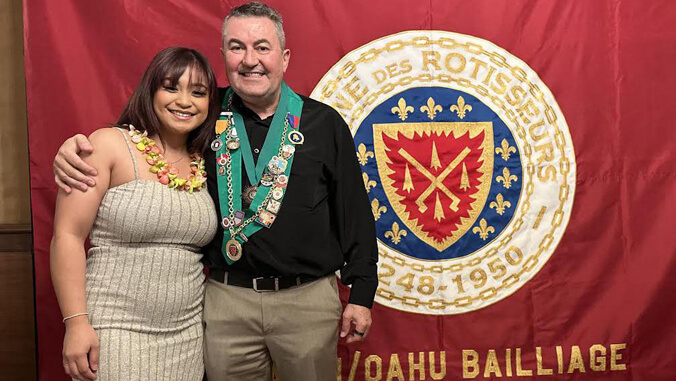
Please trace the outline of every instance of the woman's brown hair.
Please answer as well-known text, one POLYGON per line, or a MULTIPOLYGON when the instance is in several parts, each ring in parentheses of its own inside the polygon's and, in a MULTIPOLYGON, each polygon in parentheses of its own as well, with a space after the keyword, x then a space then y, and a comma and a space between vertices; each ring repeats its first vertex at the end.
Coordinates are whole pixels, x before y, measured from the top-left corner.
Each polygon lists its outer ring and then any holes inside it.
POLYGON ((117 122, 118 127, 131 124, 138 130, 147 131, 149 135, 159 134, 161 123, 153 108, 153 100, 155 92, 168 80, 172 86, 176 86, 180 78, 187 69, 192 70, 191 80, 196 79, 206 86, 209 99, 209 110, 207 118, 199 127, 189 133, 187 147, 190 153, 203 153, 207 148, 213 127, 218 116, 219 99, 215 75, 206 58, 196 50, 183 47, 170 47, 159 52, 153 59, 147 68, 139 84, 134 91, 124 108, 117 122))

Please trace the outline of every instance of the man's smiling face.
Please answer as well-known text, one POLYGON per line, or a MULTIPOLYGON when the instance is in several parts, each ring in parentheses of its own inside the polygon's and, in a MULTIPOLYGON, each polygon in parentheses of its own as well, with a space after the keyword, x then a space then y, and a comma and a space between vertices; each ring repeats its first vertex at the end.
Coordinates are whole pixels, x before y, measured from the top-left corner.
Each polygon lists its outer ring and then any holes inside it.
POLYGON ((227 77, 234 91, 248 104, 263 107, 276 106, 280 93, 282 79, 288 65, 290 54, 289 50, 282 47, 277 34, 274 22, 266 17, 232 17, 227 22, 224 34, 222 51, 225 63, 227 77))

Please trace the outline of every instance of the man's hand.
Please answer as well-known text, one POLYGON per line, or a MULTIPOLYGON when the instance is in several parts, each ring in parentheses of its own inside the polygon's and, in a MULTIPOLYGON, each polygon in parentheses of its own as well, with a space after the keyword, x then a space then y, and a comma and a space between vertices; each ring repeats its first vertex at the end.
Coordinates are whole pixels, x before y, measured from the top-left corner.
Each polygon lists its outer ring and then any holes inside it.
POLYGON ((352 304, 348 304, 345 309, 342 315, 342 323, 340 335, 341 339, 346 337, 346 343, 350 343, 354 342, 363 341, 368 333, 372 322, 370 309, 359 305, 352 304), (354 330, 351 329, 352 324, 354 324, 354 330))
POLYGON ((53 168, 56 184, 67 193, 71 192, 73 187, 85 192, 91 187, 95 186, 95 180, 87 175, 94 176, 97 174, 96 170, 81 159, 79 155, 92 153, 93 148, 87 137, 81 134, 78 134, 65 141, 59 149, 53 163, 53 168))

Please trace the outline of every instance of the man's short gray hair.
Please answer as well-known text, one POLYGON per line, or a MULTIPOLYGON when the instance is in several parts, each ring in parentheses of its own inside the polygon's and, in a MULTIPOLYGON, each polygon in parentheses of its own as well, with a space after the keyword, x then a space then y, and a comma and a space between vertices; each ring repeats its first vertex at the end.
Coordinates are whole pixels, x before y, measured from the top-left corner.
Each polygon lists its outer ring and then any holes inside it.
POLYGON ((283 28, 283 21, 281 15, 276 10, 264 3, 255 1, 252 1, 233 8, 232 8, 230 12, 224 19, 222 26, 222 34, 223 44, 225 41, 225 32, 227 23, 229 19, 234 17, 238 18, 253 17, 262 17, 270 19, 275 25, 275 26, 281 49, 285 50, 285 34, 283 28))

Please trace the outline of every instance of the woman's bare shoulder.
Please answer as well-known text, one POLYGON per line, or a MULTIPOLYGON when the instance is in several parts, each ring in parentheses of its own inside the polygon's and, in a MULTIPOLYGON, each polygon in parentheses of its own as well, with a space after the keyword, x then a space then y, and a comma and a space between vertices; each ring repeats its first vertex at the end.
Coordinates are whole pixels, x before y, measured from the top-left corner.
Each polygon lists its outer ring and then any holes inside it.
POLYGON ((89 135, 89 140, 94 148, 94 154, 98 149, 100 154, 104 154, 113 158, 121 153, 128 152, 128 149, 123 134, 128 133, 124 130, 120 130, 114 127, 109 127, 105 128, 101 128, 94 131, 89 135))
POLYGON ((110 127, 98 129, 92 132, 88 138, 93 148, 92 154, 84 154, 82 157, 87 163, 95 167, 98 171, 108 169, 109 171, 119 162, 129 156, 128 149, 123 135, 126 131, 121 131, 116 128, 110 127))
POLYGON ((99 143, 97 144, 103 147, 109 145, 115 145, 120 144, 124 145, 124 139, 123 134, 127 133, 125 130, 114 127, 108 127, 104 128, 100 128, 94 131, 89 135, 89 139, 92 144, 99 143))

